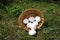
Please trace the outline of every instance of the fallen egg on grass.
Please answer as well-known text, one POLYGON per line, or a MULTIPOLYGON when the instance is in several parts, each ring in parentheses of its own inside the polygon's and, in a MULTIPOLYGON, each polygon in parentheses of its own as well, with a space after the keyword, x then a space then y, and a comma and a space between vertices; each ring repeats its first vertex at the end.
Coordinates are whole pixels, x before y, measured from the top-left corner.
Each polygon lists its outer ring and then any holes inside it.
POLYGON ((23 22, 25 24, 26 24, 30 21, 28 19, 24 19, 23 22))
POLYGON ((39 22, 41 21, 41 18, 38 16, 36 16, 35 19, 38 23, 39 22))
POLYGON ((29 35, 35 35, 36 33, 36 31, 34 30, 29 30, 28 34, 29 32, 29 35))

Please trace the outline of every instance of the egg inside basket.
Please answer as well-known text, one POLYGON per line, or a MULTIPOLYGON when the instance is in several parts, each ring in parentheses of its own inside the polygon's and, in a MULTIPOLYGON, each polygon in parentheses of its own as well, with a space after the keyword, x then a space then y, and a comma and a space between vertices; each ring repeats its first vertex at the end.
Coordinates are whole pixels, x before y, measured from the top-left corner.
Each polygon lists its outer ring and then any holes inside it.
POLYGON ((28 20, 29 17, 33 17, 38 16, 42 19, 41 20, 38 24, 36 29, 37 29, 41 28, 44 22, 44 16, 42 12, 38 10, 34 9, 28 9, 26 10, 20 14, 19 18, 18 19, 19 26, 21 26, 21 28, 27 31, 31 30, 29 29, 31 28, 27 28, 25 24, 24 25, 23 21, 26 17, 28 20))

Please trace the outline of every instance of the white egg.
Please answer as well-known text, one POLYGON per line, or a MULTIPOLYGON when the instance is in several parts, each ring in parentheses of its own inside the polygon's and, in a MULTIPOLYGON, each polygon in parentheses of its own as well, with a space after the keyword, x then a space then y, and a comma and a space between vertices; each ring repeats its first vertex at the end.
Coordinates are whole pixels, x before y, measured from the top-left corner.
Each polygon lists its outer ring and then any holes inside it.
POLYGON ((41 21, 41 18, 38 16, 36 16, 35 19, 38 23, 39 22, 41 21))
POLYGON ((30 28, 30 25, 33 23, 29 23, 28 22, 27 27, 30 28))
POLYGON ((29 35, 35 35, 36 33, 36 31, 34 30, 29 30, 28 34, 29 32, 29 35))
POLYGON ((29 20, 30 22, 34 22, 35 18, 33 17, 29 17, 29 20))
POLYGON ((36 29, 36 25, 35 25, 32 23, 33 24, 29 25, 30 28, 35 30, 36 29))
POLYGON ((28 19, 24 19, 23 22, 25 24, 26 24, 30 21, 28 19))
POLYGON ((37 23, 39 22, 35 21, 32 23, 37 26, 39 24, 37 23))

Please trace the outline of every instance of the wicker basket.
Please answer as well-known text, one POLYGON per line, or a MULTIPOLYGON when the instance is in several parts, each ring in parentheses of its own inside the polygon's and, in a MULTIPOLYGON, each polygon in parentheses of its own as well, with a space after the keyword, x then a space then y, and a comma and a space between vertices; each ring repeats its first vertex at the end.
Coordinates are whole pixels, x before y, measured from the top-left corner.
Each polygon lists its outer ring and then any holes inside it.
POLYGON ((32 16, 35 17, 36 16, 40 16, 41 18, 41 20, 37 26, 37 28, 35 29, 37 29, 41 28, 43 23, 44 23, 44 16, 42 12, 38 10, 34 9, 29 9, 27 10, 26 10, 22 13, 21 14, 18 19, 19 25, 20 27, 21 25, 21 28, 27 31, 31 30, 29 29, 31 28, 27 28, 25 24, 23 23, 23 19, 28 18, 32 16))

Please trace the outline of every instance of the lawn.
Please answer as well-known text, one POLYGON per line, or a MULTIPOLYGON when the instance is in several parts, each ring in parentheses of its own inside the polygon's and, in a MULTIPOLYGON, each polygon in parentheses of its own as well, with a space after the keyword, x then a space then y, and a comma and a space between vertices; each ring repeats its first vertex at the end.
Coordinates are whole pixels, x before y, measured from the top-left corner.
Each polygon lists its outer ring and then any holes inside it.
POLYGON ((5 3, 1 3, 0 1, 0 40, 60 40, 60 3, 51 2, 41 1, 37 0, 39 1, 35 0, 36 1, 32 0, 31 1, 29 0, 30 1, 26 0, 14 0, 13 2, 9 2, 9 5, 7 1, 6 5, 5 3), (25 10, 30 8, 33 8, 41 10, 43 12, 45 20, 43 25, 42 28, 41 27, 38 31, 37 29, 37 34, 33 36, 30 36, 27 31, 21 29, 21 28, 18 24, 18 19, 19 15, 25 10))

